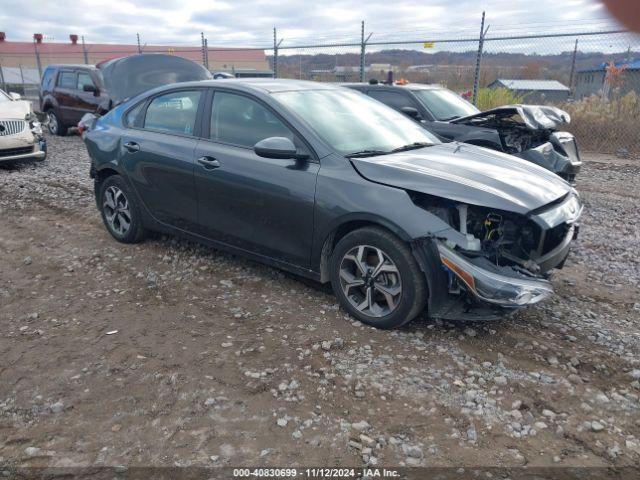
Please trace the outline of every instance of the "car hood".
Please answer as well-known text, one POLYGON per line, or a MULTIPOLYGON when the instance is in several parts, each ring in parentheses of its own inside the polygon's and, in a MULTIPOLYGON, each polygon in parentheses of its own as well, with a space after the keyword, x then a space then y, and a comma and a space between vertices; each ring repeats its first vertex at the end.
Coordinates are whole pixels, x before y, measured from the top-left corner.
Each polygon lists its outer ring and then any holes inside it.
POLYGON ((0 119, 16 119, 25 120, 31 113, 31 102, 22 100, 12 101, 4 102, 0 103, 0 119))
POLYGON ((149 90, 165 85, 180 82, 195 81, 212 79, 210 72, 200 65, 190 60, 177 56, 161 54, 140 54, 114 59, 98 65, 104 87, 108 93, 111 102, 115 105, 149 90))
POLYGON ((524 214, 550 203, 564 196, 572 190, 571 186, 559 177, 543 168, 510 155, 484 148, 455 142, 434 145, 417 150, 372 157, 351 159, 352 164, 363 177, 374 182, 449 199, 460 202, 524 214))
POLYGON ((473 119, 482 119, 493 116, 500 118, 507 118, 515 115, 519 115, 527 127, 532 130, 556 129, 560 125, 564 123, 570 123, 570 115, 565 111, 555 107, 539 105, 508 105, 488 110, 475 114, 451 120, 450 123, 463 124, 471 123, 473 119))

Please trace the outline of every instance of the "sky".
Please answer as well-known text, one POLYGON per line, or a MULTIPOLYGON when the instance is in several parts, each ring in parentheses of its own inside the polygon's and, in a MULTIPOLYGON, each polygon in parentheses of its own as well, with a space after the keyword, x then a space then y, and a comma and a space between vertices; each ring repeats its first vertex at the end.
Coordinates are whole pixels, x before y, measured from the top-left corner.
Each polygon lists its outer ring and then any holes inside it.
POLYGON ((71 33, 84 35, 87 43, 135 43, 137 32, 145 44, 200 45, 200 32, 204 32, 210 46, 267 46, 273 42, 273 28, 278 27, 278 37, 286 44, 327 43, 360 39, 360 21, 365 20, 366 35, 371 34, 371 40, 396 40, 468 36, 477 34, 482 10, 486 11, 490 33, 520 33, 527 34, 554 31, 581 30, 586 28, 603 29, 616 25, 598 0, 456 0, 357 0, 324 0, 315 2, 307 0, 268 1, 262 0, 162 0, 127 1, 123 0, 92 0, 88 2, 75 0, 37 1, 29 0, 0 0, 0 30, 5 32, 9 41, 29 41, 35 32, 45 34, 45 41, 67 42, 71 33))

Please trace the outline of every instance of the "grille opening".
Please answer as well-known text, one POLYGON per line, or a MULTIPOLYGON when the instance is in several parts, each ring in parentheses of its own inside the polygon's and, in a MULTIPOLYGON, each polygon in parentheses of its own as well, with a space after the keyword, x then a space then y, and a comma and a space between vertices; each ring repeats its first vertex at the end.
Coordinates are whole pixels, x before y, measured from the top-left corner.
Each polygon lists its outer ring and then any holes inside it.
POLYGON ((28 147, 24 147, 5 149, 0 149, 0 157, 5 157, 32 153, 34 148, 33 146, 26 146, 28 147))

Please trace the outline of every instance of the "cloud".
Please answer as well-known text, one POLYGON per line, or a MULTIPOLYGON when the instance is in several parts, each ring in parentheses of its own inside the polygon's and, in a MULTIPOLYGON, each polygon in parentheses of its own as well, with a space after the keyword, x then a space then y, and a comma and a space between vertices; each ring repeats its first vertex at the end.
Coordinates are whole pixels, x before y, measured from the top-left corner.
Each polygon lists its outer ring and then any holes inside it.
POLYGON ((480 14, 485 9, 492 33, 503 29, 525 33, 541 31, 540 27, 584 29, 587 24, 601 22, 605 15, 598 0, 570 0, 560 8, 556 0, 484 0, 434 1, 398 0, 391 2, 384 0, 326 0, 322 2, 299 0, 274 1, 264 0, 219 0, 204 2, 197 0, 94 0, 89 4, 75 0, 59 0, 52 2, 29 0, 4 0, 0 15, 0 30, 7 32, 7 39, 27 41, 37 32, 59 41, 67 41, 69 33, 83 34, 88 43, 135 43, 137 32, 144 43, 153 44, 199 45, 201 31, 205 32, 210 45, 266 46, 272 44, 272 28, 277 27, 280 38, 290 45, 297 43, 321 43, 360 38, 360 20, 365 20, 367 34, 372 32, 372 40, 419 38, 478 34, 480 14))

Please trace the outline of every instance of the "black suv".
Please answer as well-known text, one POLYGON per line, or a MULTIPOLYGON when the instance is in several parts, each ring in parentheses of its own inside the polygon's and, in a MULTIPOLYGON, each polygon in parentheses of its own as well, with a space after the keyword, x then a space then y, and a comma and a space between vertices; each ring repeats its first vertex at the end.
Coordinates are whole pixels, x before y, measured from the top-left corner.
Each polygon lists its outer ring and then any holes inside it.
POLYGON ((51 134, 58 135, 65 135, 69 127, 76 125, 84 114, 96 111, 98 107, 107 97, 103 87, 100 72, 95 66, 87 65, 50 65, 44 70, 39 95, 41 111, 47 115, 48 121, 48 128, 51 134))

